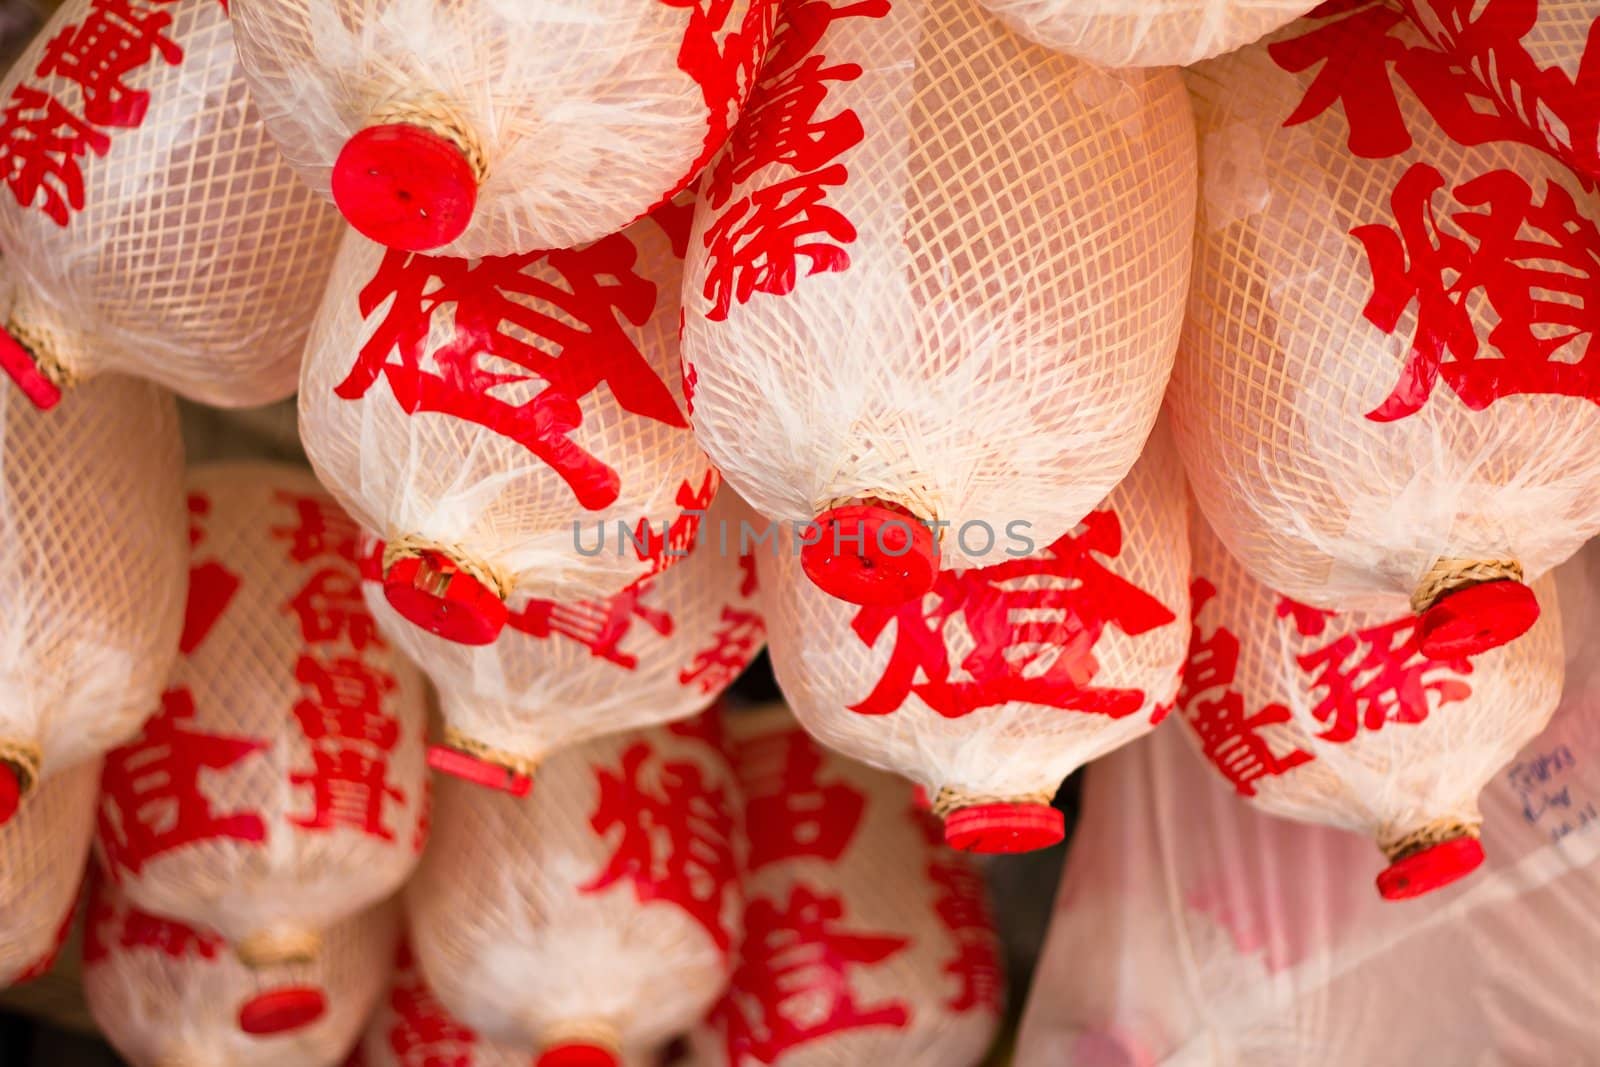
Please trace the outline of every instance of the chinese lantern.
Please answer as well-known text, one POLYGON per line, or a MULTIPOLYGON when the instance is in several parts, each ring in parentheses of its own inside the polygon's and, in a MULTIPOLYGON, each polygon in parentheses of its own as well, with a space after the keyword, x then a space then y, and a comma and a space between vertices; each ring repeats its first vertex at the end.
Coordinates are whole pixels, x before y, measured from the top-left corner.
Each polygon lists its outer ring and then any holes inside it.
POLYGON ((687 185, 728 137, 767 45, 777 0, 728 0, 715 4, 649 0, 603 0, 575 7, 473 0, 445 5, 377 0, 233 0, 240 55, 255 96, 285 156, 318 193, 332 198, 353 226, 372 240, 399 249, 475 258, 578 245, 614 233, 687 185))
POLYGON ((1553 153, 1579 171, 1600 180, 1600 38, 1600 3, 1595 0, 1516 0, 1491 4, 1467 4, 1457 0, 1401 0, 1401 4, 1428 40, 1477 77, 1495 101, 1495 109, 1503 115, 1513 115, 1553 153))
POLYGON ((381 994, 398 932, 398 907, 387 903, 347 917, 328 927, 322 953, 315 962, 285 962, 257 971, 240 964, 216 934, 142 911, 113 886, 101 882, 92 895, 83 951, 83 992, 98 1028, 133 1067, 184 1067, 216 1064, 231 1067, 334 1067, 344 1060, 381 994))
POLYGON ((301 429, 308 455, 323 481, 358 521, 385 539, 385 590, 395 609, 422 628, 459 643, 488 644, 530 597, 567 600, 603 598, 673 562, 666 549, 686 542, 716 489, 717 476, 695 442, 680 403, 684 393, 678 355, 678 289, 688 209, 669 204, 635 226, 580 249, 539 252, 507 259, 453 260, 389 251, 352 234, 343 248, 307 352, 300 392, 301 429), (597 526, 603 533, 598 547, 586 539, 597 526))
MULTIPOLYGON (((1412 614, 1321 611, 1283 597, 1254 581, 1198 518, 1193 529, 1194 627, 1179 709, 1201 751, 1239 794, 1267 812, 1309 822, 1325 823, 1373 836, 1390 862, 1376 883, 1385 899, 1407 899, 1459 879, 1483 863, 1478 794, 1525 742, 1539 733, 1558 704, 1563 681, 1560 621, 1548 610, 1523 640, 1473 658, 1430 659, 1420 651, 1420 621, 1412 614)), ((1554 582, 1549 576, 1535 583, 1542 601, 1553 604, 1554 582)))
POLYGON ((1180 465, 1164 428, 1157 428, 1144 455, 1126 479, 1078 527, 1025 555, 982 569, 941 571, 930 595, 899 605, 855 607, 812 588, 791 552, 761 558, 773 665, 779 683, 804 727, 827 745, 868 764, 895 771, 923 785, 953 847, 982 852, 1011 852, 1046 847, 1063 837, 1063 816, 1049 804, 1061 781, 1078 766, 1152 729, 1172 707, 1186 646, 1188 558, 1185 500, 1180 465))
MULTIPOLYGON (((436 637, 401 621, 373 581, 366 584, 367 603, 380 626, 412 660, 423 665, 439 688, 445 740, 429 754, 434 769, 525 795, 537 766, 549 754, 592 737, 689 717, 712 704, 764 647, 764 625, 756 606, 756 573, 753 546, 740 547, 741 518, 749 514, 731 491, 724 490, 709 510, 686 559, 602 601, 569 603, 535 600, 509 618, 509 627, 492 646, 469 646, 436 637)), ((369 560, 382 550, 369 548, 369 560)))
POLYGON ((92 837, 100 766, 98 759, 81 762, 44 782, 22 815, 0 826, 0 989, 43 975, 53 964, 75 912, 78 893, 92 837))
POLYGON ((185 556, 182 484, 183 450, 174 401, 153 385, 109 375, 84 386, 47 417, 14 390, 0 390, 0 445, 4 468, 0 514, 0 586, 5 592, 0 624, 0 818, 3 824, 41 779, 105 752, 134 734, 154 706, 176 655, 183 615, 185 556))
POLYGON ((541 770, 536 795, 526 799, 442 778, 433 839, 407 898, 414 950, 439 1001, 460 1021, 489 1040, 540 1049, 539 1067, 605 1067, 646 1055, 704 1015, 729 981, 741 903, 736 874, 740 850, 736 788, 713 714, 697 720, 593 740, 553 757, 541 770))
POLYGON ((361 599, 357 558, 359 531, 306 472, 293 467, 248 463, 210 465, 189 474, 189 504, 194 526, 189 602, 181 658, 157 711, 134 741, 109 755, 103 778, 98 846, 107 871, 138 908, 217 932, 247 965, 260 968, 316 958, 327 927, 394 893, 413 870, 423 844, 427 801, 424 690, 420 674, 382 641, 361 599))
POLYGON ((1184 66, 1223 53, 1254 41, 1311 10, 1318 0, 1142 0, 1134 5, 1117 0, 979 0, 1011 28, 1042 45, 1108 67, 1184 66))
POLYGON ((1015 1065, 1223 1063, 1240 1067, 1280 1067, 1285 1064, 1590 1063, 1600 1056, 1593 1016, 1593 961, 1600 948, 1600 923, 1592 904, 1600 885, 1600 738, 1590 690, 1583 706, 1569 705, 1485 791, 1487 859, 1483 875, 1417 907, 1386 904, 1367 891, 1365 879, 1382 861, 1361 839, 1330 828, 1304 826, 1250 809, 1200 765, 1178 733, 1166 729, 1088 768, 1081 814, 1017 1044, 1015 1065), (1499 973, 1483 961, 1516 959, 1515 977, 1499 973))
POLYGON ((918 1067, 969 1067, 983 1059, 997 1028, 1005 990, 999 948, 982 877, 966 857, 943 846, 935 820, 915 805, 907 783, 828 752, 816 745, 782 707, 730 717, 751 848, 746 874, 745 934, 730 988, 691 1040, 702 1067, 824 1067, 869 1064, 914 1064, 918 1067))
POLYGON ((1082 519, 1129 470, 1154 424, 1176 342, 1189 269, 1195 172, 1191 119, 1174 71, 1109 72, 1029 44, 969 0, 819 0, 791 7, 781 22, 750 111, 702 184, 686 268, 684 352, 695 434, 732 486, 803 548, 806 573, 831 595, 862 604, 904 603, 933 587, 936 570, 997 564, 1024 536, 1048 545, 1082 519))
POLYGON ((1314 607, 1421 615, 1421 648, 1434 659, 1475 654, 1513 639, 1531 626, 1540 609, 1529 585, 1600 529, 1600 382, 1592 370, 1600 324, 1600 202, 1559 162, 1531 145, 1519 122, 1482 105, 1471 78, 1426 44, 1399 12, 1375 3, 1348 3, 1186 74, 1202 134, 1202 207, 1195 282, 1170 398, 1174 425, 1200 507, 1227 545, 1260 581, 1314 607))
POLYGON ((292 394, 308 325, 307 312, 325 285, 327 266, 342 228, 338 214, 303 187, 279 157, 246 93, 225 3, 217 0, 164 0, 159 5, 67 0, 0 84, 0 161, 11 196, 0 195, 0 365, 40 408, 56 405, 65 389, 111 369, 152 379, 204 404, 234 408, 268 403, 292 394))

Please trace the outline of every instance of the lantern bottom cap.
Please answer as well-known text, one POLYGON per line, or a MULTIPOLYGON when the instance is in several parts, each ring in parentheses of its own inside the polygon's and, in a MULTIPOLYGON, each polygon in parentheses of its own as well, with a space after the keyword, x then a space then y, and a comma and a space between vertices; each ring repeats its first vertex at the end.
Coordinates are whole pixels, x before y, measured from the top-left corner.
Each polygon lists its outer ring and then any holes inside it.
POLYGON ((7 824, 15 815, 21 802, 23 791, 22 783, 16 769, 4 761, 0 761, 0 826, 7 824))
POLYGON ((1471 873, 1483 863, 1485 855, 1479 839, 1468 836, 1461 836, 1429 846, 1392 863, 1378 875, 1376 883, 1379 894, 1385 900, 1396 901, 1414 898, 1444 887, 1471 873))
POLYGON ((536 1067, 620 1067, 620 1060, 615 1052, 602 1046, 579 1042, 574 1042, 551 1046, 543 1051, 536 1063, 536 1067))
POLYGON ((394 610, 415 625, 435 635, 458 644, 473 646, 492 644, 505 626, 509 614, 506 604, 496 593, 439 552, 429 550, 394 562, 385 573, 383 583, 385 597, 394 610))
POLYGON ((309 987, 288 987, 274 990, 261 994, 248 1001, 240 1008, 238 1020, 241 1031, 256 1036, 277 1035, 304 1028, 320 1019, 327 1010, 326 997, 320 989, 309 987))
POLYGON ((806 575, 819 589, 840 600, 863 605, 897 605, 922 596, 933 588, 939 568, 939 552, 930 527, 903 507, 874 501, 865 501, 832 508, 815 519, 817 539, 801 548, 801 562, 806 575))
POLYGON ((33 354, 8 332, 0 330, 0 366, 33 405, 39 410, 47 411, 55 407, 62 398, 62 390, 41 371, 33 354))
POLYGON ((419 125, 399 122, 362 128, 345 143, 334 165, 331 181, 333 201, 352 227, 375 242, 404 251, 425 252, 445 246, 459 238, 470 224, 478 195, 478 180, 472 165, 460 147, 449 138, 419 125))
POLYGON ((429 750, 428 759, 429 766, 437 771, 486 788, 503 791, 520 798, 528 795, 531 790, 531 778, 527 775, 478 756, 447 745, 432 745, 429 750))
POLYGON ((1422 614, 1419 629, 1419 646, 1424 655, 1433 660, 1453 659, 1479 654, 1502 646, 1526 633, 1539 618, 1540 608, 1534 593, 1527 585, 1512 579, 1499 579, 1470 586, 1445 594, 1422 614))
POLYGON ((1006 854, 1028 852, 1050 847, 1062 841, 1065 835, 1064 817, 1060 811, 1047 804, 1026 802, 982 804, 956 810, 945 816, 944 830, 946 843, 960 851, 989 854, 1006 854))

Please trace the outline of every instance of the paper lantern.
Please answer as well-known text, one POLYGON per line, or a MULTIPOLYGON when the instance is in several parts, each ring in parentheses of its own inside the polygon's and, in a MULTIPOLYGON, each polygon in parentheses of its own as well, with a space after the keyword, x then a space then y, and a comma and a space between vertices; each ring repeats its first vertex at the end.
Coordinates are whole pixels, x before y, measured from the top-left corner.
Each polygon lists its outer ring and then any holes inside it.
POLYGON ((567 600, 603 598, 672 563, 665 550, 691 540, 697 516, 711 501, 718 479, 695 442, 683 411, 677 336, 680 275, 688 209, 669 205, 626 231, 579 249, 479 261, 449 260, 389 251, 352 234, 342 251, 308 349, 300 392, 301 429, 308 455, 323 481, 357 520, 387 541, 385 572, 390 602, 414 623, 457 642, 488 644, 530 597, 567 600), (638 538, 627 552, 617 547, 621 525, 638 538), (596 549, 586 537, 594 523, 609 540, 596 549))
POLYGON ((777 0, 731 0, 710 4, 663 0, 599 0, 574 7, 478 0, 443 5, 392 0, 234 0, 241 55, 254 94, 285 155, 317 192, 333 198, 353 226, 372 239, 395 248, 477 258, 575 246, 621 229, 690 182, 727 138, 767 45, 777 0))
POLYGON ((0 826, 0 989, 44 975, 52 966, 75 915, 78 892, 92 840, 100 766, 99 760, 84 761, 46 781, 21 815, 0 826))
POLYGON ((203 1064, 226 1064, 232 1067, 334 1067, 343 1061, 382 992, 398 931, 398 907, 386 903, 330 925, 322 952, 315 962, 283 963, 258 971, 240 964, 217 934, 141 911, 112 885, 100 884, 91 898, 83 954, 83 987, 88 1006, 100 1030, 132 1067, 186 1067, 203 1064))
POLYGON ((1171 708, 1186 647, 1188 557, 1185 502, 1180 465, 1164 429, 1158 429, 1140 463, 1081 525, 1029 554, 981 569, 942 571, 930 595, 900 605, 855 607, 813 588, 790 552, 760 557, 772 660, 779 684, 804 726, 827 745, 868 764, 896 771, 924 786, 952 846, 978 851, 1020 851, 1048 846, 1062 839, 1063 816, 1049 804, 1061 781, 1078 766, 1152 729, 1171 708))
POLYGON ((1258 39, 1316 7, 1316 0, 1144 0, 1131 4, 1121 0, 979 0, 1014 30, 1045 46, 1109 67, 1183 66, 1224 53, 1258 39))
POLYGON ((265 404, 292 394, 308 322, 342 226, 339 214, 302 187, 269 140, 240 75, 226 4, 213 0, 164 0, 159 5, 72 0, 59 8, 0 86, 0 161, 11 196, 0 196, 0 365, 41 408, 57 404, 63 390, 109 369, 152 379, 204 404, 231 407, 265 404))
POLYGON ((85 385, 51 414, 41 414, 16 391, 0 389, 0 437, 4 468, 0 519, 0 587, 5 590, 0 622, 0 823, 9 818, 41 779, 102 753, 132 736, 155 704, 176 655, 182 621, 185 565, 182 478, 183 451, 172 397, 150 385, 113 375, 85 385))
POLYGON ((916 805, 906 782, 837 756, 816 745, 784 709, 777 707, 730 717, 751 845, 746 884, 745 935, 730 989, 691 1040, 699 1067, 825 1067, 867 1064, 914 1064, 918 1067, 968 1067, 981 1061, 995 1034, 1004 997, 1003 967, 983 879, 967 857, 943 846, 935 819, 916 805))
POLYGON ((1600 4, 1593 0, 1514 0, 1492 4, 1464 3, 1460 0, 1401 0, 1401 4, 1429 40, 1477 77, 1495 101, 1495 108, 1503 115, 1514 115, 1551 151, 1575 169, 1600 180, 1600 61, 1600 4))
POLYGON ((443 778, 432 843, 407 896, 413 946, 429 983, 450 1013, 489 1040, 538 1048, 538 1067, 603 1067, 648 1054, 703 1015, 721 993, 732 970, 742 900, 736 877, 743 843, 738 831, 737 788, 712 715, 686 723, 601 738, 553 757, 541 770, 536 795, 525 799, 443 778))
MULTIPOLYGON (((1522 746, 1542 730, 1560 700, 1563 679, 1560 619, 1549 610, 1522 641, 1472 658, 1430 659, 1420 651, 1420 623, 1415 615, 1321 611, 1282 597, 1254 580, 1198 519, 1193 527, 1194 628, 1179 709, 1200 749, 1240 794, 1270 813, 1349 829, 1373 837, 1391 863, 1378 877, 1377 888, 1386 899, 1404 899, 1431 891, 1469 873, 1482 863, 1478 794, 1522 746)), ((1543 603, 1554 605, 1555 583, 1549 576, 1534 585, 1543 603)))
POLYGON ((134 741, 107 757, 97 843, 107 870, 138 908, 217 932, 252 967, 316 958, 327 927, 393 894, 413 870, 423 845, 428 789, 425 762, 425 700, 421 675, 381 640, 360 596, 357 528, 302 469, 266 464, 215 464, 191 472, 188 484, 194 558, 182 656, 157 711, 134 741))
POLYGON ((1169 403, 1200 507, 1232 552, 1263 582, 1303 603, 1324 608, 1422 614, 1422 650, 1438 659, 1481 652, 1526 632, 1539 612, 1529 585, 1600 529, 1600 379, 1593 370, 1600 327, 1600 201, 1557 161, 1532 146, 1519 123, 1483 104, 1474 80, 1426 44, 1398 11, 1368 3, 1347 3, 1186 74, 1202 136, 1202 206, 1195 281, 1169 403))
MULTIPOLYGON (((707 513, 696 538, 681 562, 602 601, 565 603, 535 599, 510 617, 508 627, 492 646, 472 646, 453 642, 408 625, 385 600, 376 580, 366 583, 366 599, 373 616, 398 647, 429 672, 439 690, 445 726, 443 744, 434 747, 429 760, 436 769, 486 785, 526 795, 538 764, 552 753, 595 736, 686 718, 710 706, 765 646, 764 624, 756 606, 755 546, 740 544, 740 532, 750 528, 748 511, 732 492, 724 489, 707 513)), ((368 550, 369 561, 382 552, 379 546, 368 550)), ((627 551, 607 541, 606 551, 627 551)))
POLYGON ((823 0, 793 6, 782 21, 750 110, 702 184, 686 267, 684 353, 695 433, 730 485, 804 550, 807 572, 829 593, 859 603, 899 603, 928 591, 939 570, 1001 563, 1022 532, 1044 545, 1067 533, 1128 472, 1153 425, 1173 356, 1190 261, 1194 168, 1191 120, 1172 71, 1108 72, 1023 42, 970 0, 823 0))

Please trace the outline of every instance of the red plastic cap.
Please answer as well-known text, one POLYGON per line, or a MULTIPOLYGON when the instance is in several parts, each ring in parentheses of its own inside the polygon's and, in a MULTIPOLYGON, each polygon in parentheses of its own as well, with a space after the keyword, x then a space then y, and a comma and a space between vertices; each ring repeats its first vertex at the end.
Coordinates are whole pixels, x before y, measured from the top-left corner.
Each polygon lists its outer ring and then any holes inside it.
POLYGON ((1383 899, 1393 901, 1410 899, 1446 886, 1471 873, 1483 863, 1485 857, 1480 841, 1471 837, 1460 837, 1425 848, 1393 863, 1378 875, 1376 883, 1379 894, 1383 899))
POLYGON ((583 1043, 569 1043, 553 1046, 545 1050, 537 1061, 536 1067, 620 1067, 620 1060, 614 1052, 599 1046, 583 1043))
POLYGON ((332 195, 340 211, 354 228, 372 240, 396 249, 421 253, 439 248, 459 238, 470 223, 477 199, 477 180, 472 167, 459 148, 447 138, 419 126, 400 123, 364 128, 345 144, 332 170, 332 195))
POLYGON ((62 397, 61 389, 41 372, 33 355, 13 337, 8 332, 0 331, 0 365, 38 410, 50 410, 58 404, 62 397))
POLYGON ((317 1021, 326 1011, 326 999, 321 990, 308 987, 294 987, 275 990, 257 996, 243 1005, 240 1010, 238 1020, 240 1028, 245 1033, 257 1036, 277 1035, 300 1029, 317 1021))
POLYGON ((410 622, 440 637, 464 645, 485 645, 495 642, 506 623, 509 611, 503 600, 479 581, 463 571, 451 560, 437 552, 427 551, 418 556, 401 559, 390 567, 384 579, 384 591, 389 604, 410 622))
POLYGON ((1050 847, 1064 839, 1064 818, 1061 812, 1048 805, 1035 803, 999 803, 969 807, 952 812, 945 818, 945 841, 959 851, 989 854, 1009 854, 1027 852, 1050 847))
POLYGON ((862 605, 898 605, 931 591, 938 573, 939 552, 929 527, 905 510, 891 505, 867 503, 847 505, 827 511, 816 519, 816 541, 801 548, 802 567, 812 582, 825 592, 841 600, 862 605))
POLYGON ((4 762, 0 762, 0 826, 7 824, 15 815, 21 802, 22 786, 15 768, 4 762))
POLYGON ((1527 632, 1539 618, 1540 608, 1533 591, 1521 582, 1505 579, 1469 586, 1441 597, 1421 617, 1419 640, 1421 652, 1430 659, 1446 660, 1479 654, 1504 645, 1527 632))
POLYGON ((430 747, 428 758, 429 766, 439 772, 488 788, 507 792, 516 797, 526 797, 531 790, 531 777, 447 746, 435 745, 430 747))

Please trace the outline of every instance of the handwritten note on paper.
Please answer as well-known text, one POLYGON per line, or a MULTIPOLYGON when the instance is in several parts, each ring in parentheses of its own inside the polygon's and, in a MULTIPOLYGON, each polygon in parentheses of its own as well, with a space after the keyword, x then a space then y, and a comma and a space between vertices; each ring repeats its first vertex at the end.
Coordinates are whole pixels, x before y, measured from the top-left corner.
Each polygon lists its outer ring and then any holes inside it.
POLYGON ((1570 773, 1578 762, 1568 745, 1561 744, 1549 751, 1513 763, 1507 771, 1508 780, 1521 801, 1525 822, 1548 829, 1551 840, 1555 842, 1592 822, 1600 821, 1600 812, 1595 803, 1580 795, 1574 800, 1570 773))

